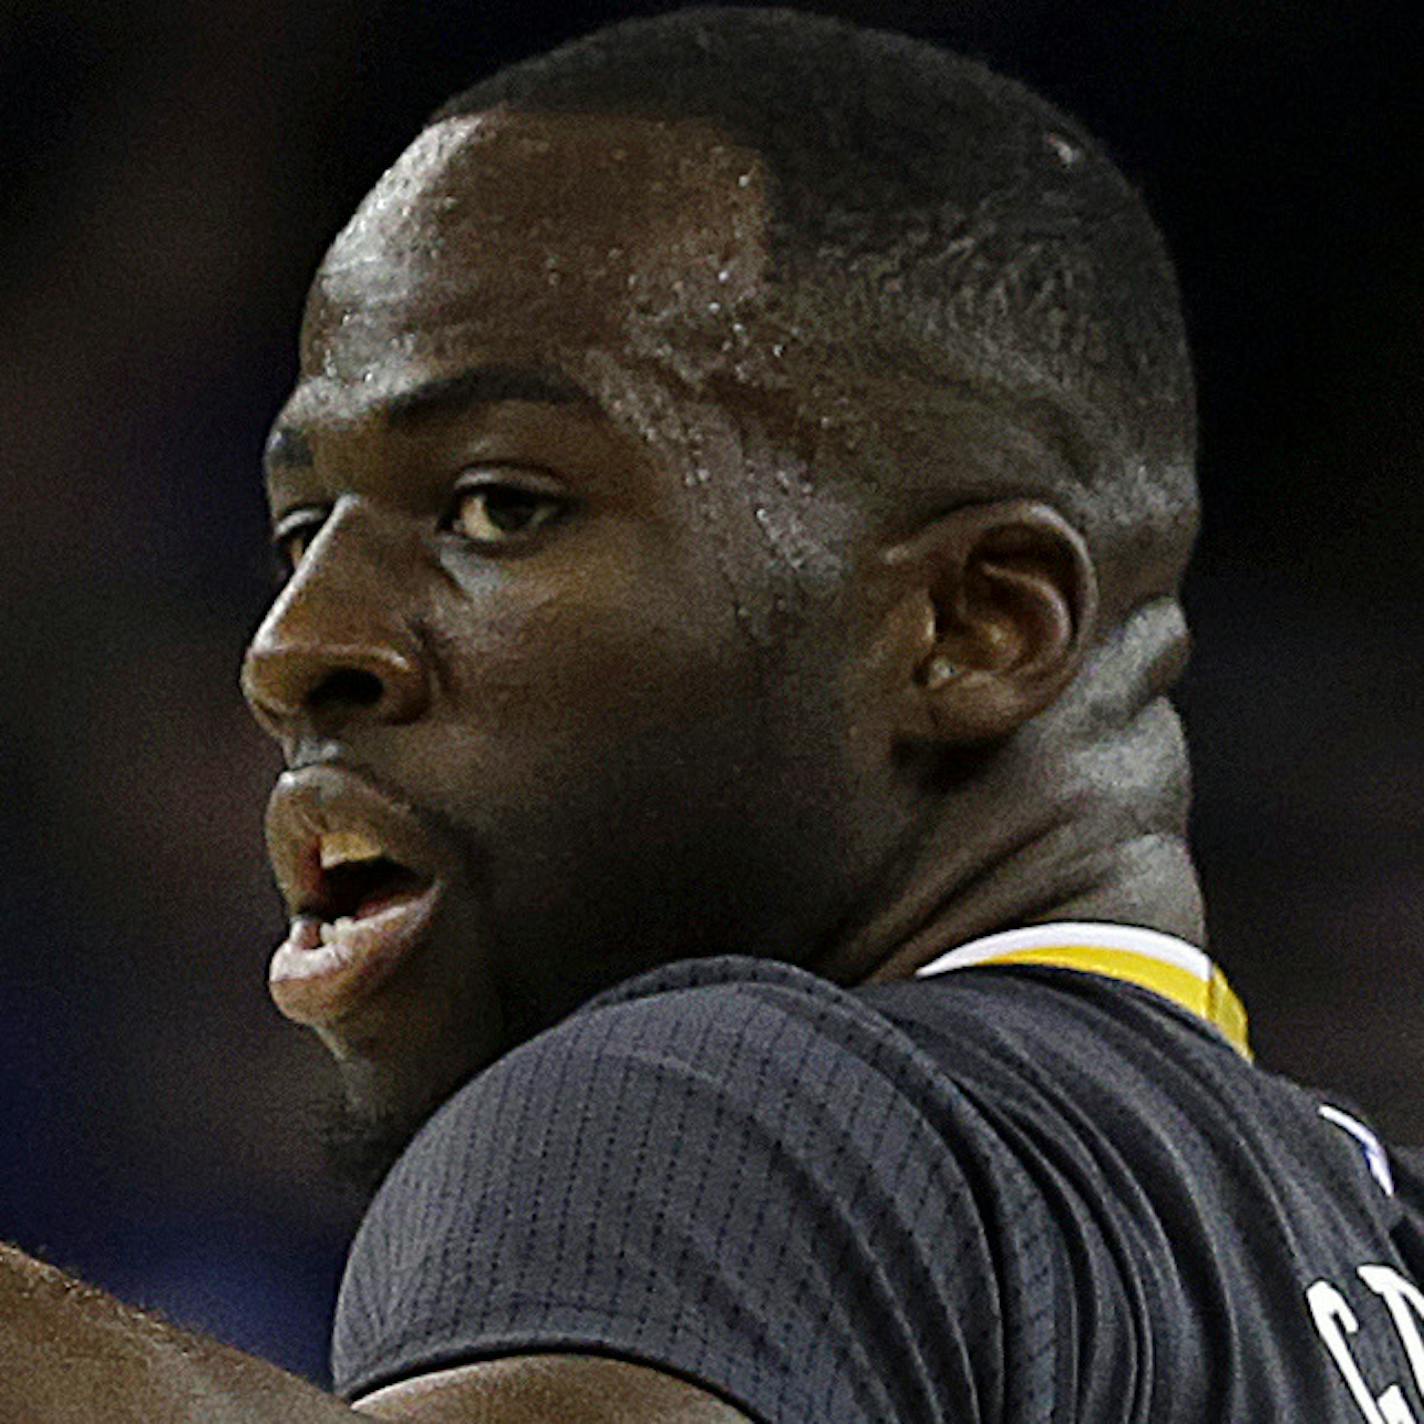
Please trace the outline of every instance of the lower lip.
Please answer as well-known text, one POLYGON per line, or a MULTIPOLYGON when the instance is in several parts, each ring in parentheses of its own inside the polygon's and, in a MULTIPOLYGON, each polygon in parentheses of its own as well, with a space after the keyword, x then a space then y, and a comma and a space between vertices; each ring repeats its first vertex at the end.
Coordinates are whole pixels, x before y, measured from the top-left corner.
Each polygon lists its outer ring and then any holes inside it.
POLYGON ((395 898, 374 912, 350 924, 330 943, 321 943, 321 919, 307 915, 295 917, 287 938, 273 953, 269 971, 269 993, 280 1012, 295 1022, 315 1026, 333 1024, 374 991, 422 942, 431 926, 444 886, 438 880, 424 890, 395 898))

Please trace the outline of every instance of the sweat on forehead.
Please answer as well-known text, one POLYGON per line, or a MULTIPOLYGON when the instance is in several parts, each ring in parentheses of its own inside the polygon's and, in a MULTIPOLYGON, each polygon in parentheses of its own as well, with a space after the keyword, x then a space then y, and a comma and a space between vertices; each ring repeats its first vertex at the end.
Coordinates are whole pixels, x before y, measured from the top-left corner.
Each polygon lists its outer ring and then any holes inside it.
POLYGON ((506 318, 513 295, 532 335, 540 314, 559 311, 620 328, 639 316, 656 320, 753 298, 767 269, 763 174, 758 158, 701 122, 650 120, 611 115, 518 114, 498 111, 443 120, 425 129, 377 184, 330 248, 313 287, 307 322, 307 341, 325 345, 335 328, 380 312, 384 337, 397 313, 405 318, 414 341, 427 329, 506 318))

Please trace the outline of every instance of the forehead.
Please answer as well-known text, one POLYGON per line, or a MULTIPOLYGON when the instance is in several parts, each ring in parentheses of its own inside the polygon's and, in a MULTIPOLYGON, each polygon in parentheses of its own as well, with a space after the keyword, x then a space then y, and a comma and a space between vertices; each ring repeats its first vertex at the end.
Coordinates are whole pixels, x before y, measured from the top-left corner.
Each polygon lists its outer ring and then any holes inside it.
POLYGON ((759 158, 706 124, 611 115, 527 114, 498 110, 444 121, 425 130, 378 183, 331 247, 314 282, 303 332, 303 377, 370 380, 371 367, 467 361, 472 347, 555 361, 569 349, 616 341, 755 298, 768 267, 763 171, 759 158))

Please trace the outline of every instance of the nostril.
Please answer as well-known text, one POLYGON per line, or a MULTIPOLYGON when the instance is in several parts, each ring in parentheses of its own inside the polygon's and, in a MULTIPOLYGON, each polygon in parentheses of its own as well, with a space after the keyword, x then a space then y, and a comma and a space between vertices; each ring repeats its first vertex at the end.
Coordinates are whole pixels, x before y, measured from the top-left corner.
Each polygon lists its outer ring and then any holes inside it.
POLYGON ((384 693, 384 687, 377 675, 361 669, 343 668, 331 673, 319 683, 309 696, 309 705, 315 709, 335 703, 368 707, 378 704, 384 693))

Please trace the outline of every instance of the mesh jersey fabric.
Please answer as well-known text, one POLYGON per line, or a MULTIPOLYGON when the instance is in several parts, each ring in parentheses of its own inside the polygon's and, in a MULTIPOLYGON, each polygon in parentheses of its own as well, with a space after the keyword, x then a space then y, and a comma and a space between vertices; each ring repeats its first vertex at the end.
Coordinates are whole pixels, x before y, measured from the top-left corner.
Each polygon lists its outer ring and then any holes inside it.
POLYGON ((978 1424, 1253 1424, 1280 1419, 1371 1424, 1307 1309, 1307 1289, 1324 1280, 1352 1363, 1373 1398, 1394 1385, 1424 1419, 1401 1332, 1358 1271, 1373 1262, 1413 1280, 1424 1257, 1413 1160, 1395 1158, 1399 1194, 1384 1192, 1355 1141, 1320 1116, 1321 1096, 1250 1065, 1208 1026, 1164 999, 1128 984, 1062 969, 989 968, 848 990, 780 961, 727 957, 668 965, 614 988, 474 1077, 430 1118, 382 1185, 354 1240, 338 1302, 332 1346, 336 1391, 350 1400, 401 1378, 484 1358, 549 1351, 594 1352, 657 1366, 722 1396, 760 1424, 978 1424))

